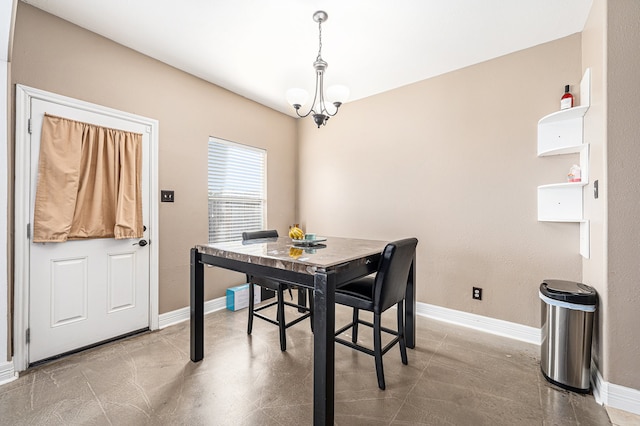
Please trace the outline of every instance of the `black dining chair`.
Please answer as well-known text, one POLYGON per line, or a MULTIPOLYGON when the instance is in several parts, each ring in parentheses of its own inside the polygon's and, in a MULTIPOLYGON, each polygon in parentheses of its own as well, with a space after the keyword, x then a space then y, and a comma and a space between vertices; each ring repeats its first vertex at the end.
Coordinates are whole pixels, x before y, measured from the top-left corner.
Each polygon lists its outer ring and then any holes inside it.
POLYGON ((375 357, 375 364, 379 388, 385 390, 385 385, 382 356, 397 343, 399 343, 402 363, 408 364, 404 331, 404 303, 408 277, 415 257, 416 247, 418 242, 417 238, 409 238, 387 244, 382 253, 377 272, 373 275, 352 281, 335 290, 335 302, 353 308, 353 317, 351 323, 341 328, 335 332, 335 341, 375 357), (359 323, 373 328, 374 350, 357 344, 359 323), (381 325, 381 313, 395 305, 397 306, 397 330, 391 330, 381 325), (373 324, 359 318, 359 310, 373 312, 373 324), (382 349, 382 331, 396 336, 382 349), (352 337, 351 342, 342 339, 337 336, 352 328, 352 337))
MULTIPOLYGON (((247 333, 250 335, 252 331, 254 317, 262 319, 279 327, 280 345, 282 351, 286 351, 286 329, 294 325, 307 318, 313 319, 313 296, 312 289, 308 289, 309 299, 309 308, 304 303, 304 297, 299 297, 299 303, 285 301, 284 292, 287 288, 292 295, 290 285, 262 277, 258 276, 247 275, 247 279, 250 284, 249 293, 249 308, 247 333), (276 295, 276 300, 257 307, 254 306, 254 284, 275 291, 276 295), (303 314, 288 323, 285 318, 285 305, 294 307, 303 314), (277 306, 276 321, 259 312, 275 305, 277 306)), ((277 239, 278 235, 277 230, 263 230, 265 231, 243 232, 242 237, 244 241, 272 238, 277 239)), ((304 288, 298 291, 303 292, 301 296, 304 296, 304 288)))

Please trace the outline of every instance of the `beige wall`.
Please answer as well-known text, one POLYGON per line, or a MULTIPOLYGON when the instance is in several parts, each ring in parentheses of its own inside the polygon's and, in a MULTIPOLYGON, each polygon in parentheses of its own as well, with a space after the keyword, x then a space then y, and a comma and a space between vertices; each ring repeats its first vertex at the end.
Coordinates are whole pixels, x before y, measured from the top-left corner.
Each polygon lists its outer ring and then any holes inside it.
POLYGON ((582 74, 581 55, 581 38, 578 34, 362 100, 346 104, 338 115, 319 131, 307 120, 300 128, 300 221, 310 230, 319 234, 388 239, 416 236, 420 241, 418 249, 418 301, 536 327, 540 326, 539 283, 546 278, 581 280, 581 257, 579 253, 579 225, 566 223, 538 223, 537 217, 536 187, 542 184, 563 182, 570 167, 577 159, 573 155, 539 158, 536 154, 537 120, 559 109, 559 100, 566 83, 577 91, 582 74), (472 285, 484 288, 483 301, 471 300, 472 285))
POLYGON ((640 371, 637 366, 640 355, 640 330, 637 326, 639 318, 640 290, 638 279, 640 272, 638 236, 640 232, 637 216, 640 206, 640 188, 629 176, 640 174, 640 147, 638 143, 640 132, 640 88, 636 73, 640 65, 640 4, 636 0, 595 0, 583 33, 583 66, 592 68, 592 103, 585 120, 585 138, 590 144, 591 180, 599 179, 600 198, 594 199, 591 190, 585 192, 585 215, 591 222, 591 258, 583 262, 583 279, 598 289, 600 302, 594 333, 594 360, 605 381, 634 389, 640 389, 640 371))
POLYGON ((582 33, 582 63, 584 68, 589 67, 591 71, 591 100, 589 110, 585 116, 584 126, 585 132, 585 142, 589 143, 590 163, 590 183, 584 192, 584 206, 585 216, 590 222, 590 258, 583 261, 583 281, 597 289, 599 297, 599 305, 595 316, 592 355, 595 363, 603 374, 607 359, 605 354, 609 346, 608 339, 609 335, 608 330, 609 303, 606 272, 607 252, 607 204, 608 192, 606 142, 607 137, 606 72, 606 0, 594 0, 588 20, 582 33), (596 179, 599 183, 599 199, 593 197, 593 183, 596 179))
MULTIPOLYGON (((294 119, 203 81, 20 2, 18 8, 12 64, 12 84, 18 83, 137 114, 159 120, 159 189, 175 189, 175 203, 159 203, 160 242, 160 314, 189 305, 189 247, 207 240, 207 142, 210 135, 267 149, 268 155, 268 226, 286 232, 288 223, 293 223, 295 212, 297 153, 296 145, 297 133, 294 119)), ((206 298, 223 297, 225 287, 243 281, 242 275, 208 268, 206 298)))
POLYGON ((640 2, 636 0, 609 0, 607 10, 607 129, 608 221, 608 315, 607 333, 610 346, 606 354, 605 380, 624 386, 640 389, 640 310, 640 223, 638 216, 640 209, 640 183, 631 177, 640 175, 640 82, 638 75, 640 64, 640 2))

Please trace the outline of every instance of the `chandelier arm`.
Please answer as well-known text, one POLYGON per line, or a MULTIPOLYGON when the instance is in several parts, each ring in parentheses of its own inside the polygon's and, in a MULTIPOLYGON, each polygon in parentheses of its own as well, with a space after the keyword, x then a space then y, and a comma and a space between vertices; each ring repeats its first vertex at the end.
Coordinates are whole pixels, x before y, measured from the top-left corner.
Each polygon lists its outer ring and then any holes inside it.
POLYGON ((328 112, 329 111, 325 109, 326 116, 327 115, 331 117, 336 116, 339 110, 339 106, 336 106, 335 104, 337 103, 334 103, 335 110, 336 111, 332 114, 328 112))
POLYGON ((314 111, 314 107, 316 104, 317 97, 318 95, 319 79, 318 74, 317 72, 316 77, 316 84, 314 93, 314 97, 310 107, 309 111, 303 115, 299 113, 299 108, 296 109, 296 114, 301 118, 305 118, 311 114, 316 114, 316 111, 314 111))
POLYGON ((307 113, 303 115, 299 113, 299 108, 295 110, 298 117, 302 118, 306 118, 312 111, 313 110, 309 110, 307 113))
POLYGON ((338 112, 339 107, 342 103, 337 103, 340 105, 336 105, 336 103, 333 103, 335 109, 334 113, 330 113, 327 108, 324 98, 324 87, 323 74, 318 73, 320 74, 320 99, 319 106, 320 104, 320 109, 324 115, 331 117, 335 116, 338 112))
POLYGON ((321 114, 325 114, 327 112, 326 110, 324 98, 324 85, 323 72, 318 70, 317 75, 317 84, 319 87, 318 94, 319 92, 319 106, 318 108, 321 114))

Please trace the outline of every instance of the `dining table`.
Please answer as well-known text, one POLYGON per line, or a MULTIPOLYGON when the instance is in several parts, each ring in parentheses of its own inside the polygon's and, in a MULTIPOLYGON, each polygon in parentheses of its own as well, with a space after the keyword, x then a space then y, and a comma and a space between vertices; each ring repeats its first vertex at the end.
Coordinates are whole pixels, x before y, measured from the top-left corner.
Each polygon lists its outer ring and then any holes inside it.
MULTIPOLYGON (((334 425, 335 361, 335 290, 347 282, 376 272, 386 241, 336 237, 319 237, 310 241, 296 241, 286 237, 239 241, 232 241, 198 245, 190 249, 190 357, 193 362, 201 361, 204 357, 204 265, 209 265, 307 288, 313 289, 313 310, 313 425, 334 425)), ((407 280, 405 311, 405 336, 407 348, 415 348, 415 328, 416 310, 415 287, 415 255, 407 280)))

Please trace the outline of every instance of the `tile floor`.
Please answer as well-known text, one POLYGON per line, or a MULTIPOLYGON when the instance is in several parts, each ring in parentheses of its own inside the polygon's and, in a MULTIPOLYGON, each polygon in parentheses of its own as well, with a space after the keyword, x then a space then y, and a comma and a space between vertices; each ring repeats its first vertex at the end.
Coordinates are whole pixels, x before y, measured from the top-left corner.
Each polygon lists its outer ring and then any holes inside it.
MULTIPOLYGON (((307 320, 287 330, 288 348, 284 353, 279 350, 277 327, 256 319, 252 336, 246 336, 246 310, 234 313, 225 310, 208 315, 205 322, 205 359, 196 365, 189 360, 189 323, 185 322, 159 331, 136 336, 30 369, 17 380, 0 387, 0 425, 312 425, 312 340, 307 320)), ((398 350, 394 348, 384 358, 387 391, 378 390, 373 357, 336 344, 336 425, 611 425, 606 409, 597 404, 591 395, 579 395, 562 390, 547 383, 540 373, 536 346, 419 317, 416 349, 408 351, 409 365, 402 366, 398 350)), ((348 321, 351 312, 339 306, 337 325, 348 321)), ((385 319, 393 324, 396 314, 390 311, 385 319)), ((364 340, 367 329, 360 332, 364 340)))

